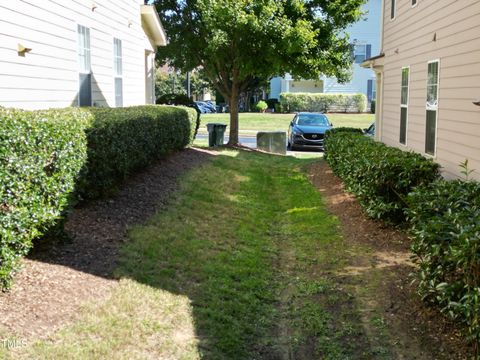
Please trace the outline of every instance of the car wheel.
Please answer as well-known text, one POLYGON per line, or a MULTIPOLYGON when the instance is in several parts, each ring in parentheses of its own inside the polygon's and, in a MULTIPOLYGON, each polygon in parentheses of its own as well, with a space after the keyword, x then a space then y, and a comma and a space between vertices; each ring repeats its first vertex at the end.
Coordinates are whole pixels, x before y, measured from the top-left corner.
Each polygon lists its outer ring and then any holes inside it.
POLYGON ((290 141, 288 141, 287 146, 287 150, 291 150, 291 145, 290 141))

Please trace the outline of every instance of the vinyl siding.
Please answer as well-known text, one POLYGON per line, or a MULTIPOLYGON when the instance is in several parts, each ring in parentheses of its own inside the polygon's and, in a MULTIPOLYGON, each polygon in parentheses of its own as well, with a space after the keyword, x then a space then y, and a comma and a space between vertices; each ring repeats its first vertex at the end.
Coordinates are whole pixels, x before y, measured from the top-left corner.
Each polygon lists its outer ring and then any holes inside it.
POLYGON ((92 11, 92 1, 80 0, 63 1, 59 0, 18 0, 0 3, 0 105, 4 106, 34 109, 77 105, 79 85, 77 43, 77 23, 90 28, 92 83, 92 98, 95 106, 115 106, 113 63, 113 37, 122 39, 124 75, 124 106, 145 104, 145 50, 153 50, 142 28, 140 13, 140 7, 144 2, 140 0, 98 0, 96 9, 92 11), (19 43, 33 50, 22 57, 16 52, 19 43))
POLYGON ((405 148, 399 144, 400 118, 400 100, 401 68, 410 65, 410 91, 408 125, 408 149, 423 153, 425 149, 426 100, 427 86, 427 62, 433 60, 439 59, 439 86, 436 153, 433 159, 442 165, 445 178, 455 178, 460 176, 459 164, 468 158, 472 168, 477 170, 474 176, 480 180, 480 108, 471 103, 480 98, 480 3, 467 0, 419 0, 417 6, 411 8, 411 1, 397 1, 396 19, 390 20, 390 1, 385 1, 383 50, 385 54, 383 80, 383 108, 381 140, 389 145, 405 148))

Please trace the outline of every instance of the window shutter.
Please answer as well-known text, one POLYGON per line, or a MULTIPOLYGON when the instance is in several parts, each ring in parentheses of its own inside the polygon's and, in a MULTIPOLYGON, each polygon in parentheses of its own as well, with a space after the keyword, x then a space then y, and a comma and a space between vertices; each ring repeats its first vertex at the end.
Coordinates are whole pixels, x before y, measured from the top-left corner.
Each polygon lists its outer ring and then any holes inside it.
POLYGON ((366 47, 366 59, 372 58, 371 57, 371 44, 367 44, 366 47))

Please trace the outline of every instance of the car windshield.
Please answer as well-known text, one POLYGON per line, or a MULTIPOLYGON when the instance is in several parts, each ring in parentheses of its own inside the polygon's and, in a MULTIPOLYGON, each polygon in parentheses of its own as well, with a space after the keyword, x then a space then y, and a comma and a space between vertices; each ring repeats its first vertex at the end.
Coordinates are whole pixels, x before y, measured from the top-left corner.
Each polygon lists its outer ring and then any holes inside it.
POLYGON ((299 114, 297 118, 297 125, 314 126, 329 126, 329 124, 328 120, 326 116, 321 114, 299 114))

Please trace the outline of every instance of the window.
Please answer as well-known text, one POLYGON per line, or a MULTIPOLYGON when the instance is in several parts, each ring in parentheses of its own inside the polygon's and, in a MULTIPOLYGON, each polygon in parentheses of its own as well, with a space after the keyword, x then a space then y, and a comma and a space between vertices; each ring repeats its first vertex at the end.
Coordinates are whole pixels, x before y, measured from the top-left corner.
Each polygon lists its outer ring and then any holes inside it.
POLYGON ((412 7, 416 5, 417 5, 417 0, 412 0, 412 7))
POLYGON ((404 145, 406 145, 407 131, 408 112, 409 92, 409 67, 404 67, 406 68, 402 68, 401 87, 401 94, 400 117, 400 131, 399 142, 404 145))
POLYGON ((122 57, 122 42, 120 39, 114 38, 114 80, 115 102, 115 107, 123 107, 123 79, 122 74, 123 76, 122 57))
POLYGON ((376 100, 376 83, 375 79, 369 79, 367 82, 367 96, 368 102, 371 102, 372 100, 376 100))
POLYGON ((391 0, 391 19, 394 19, 396 14, 396 0, 391 0))
POLYGON ((78 42, 78 51, 79 73, 79 82, 78 105, 81 106, 92 106, 91 75, 90 33, 90 29, 80 25, 77 26, 78 42))
POLYGON ((367 59, 371 57, 371 45, 369 44, 362 44, 358 45, 354 45, 354 62, 358 64, 362 63, 363 62, 367 59))
POLYGON ((436 130, 437 124, 438 102, 439 67, 439 60, 428 62, 427 92, 426 111, 426 127, 425 148, 425 152, 431 155, 435 155, 436 149, 436 130))

